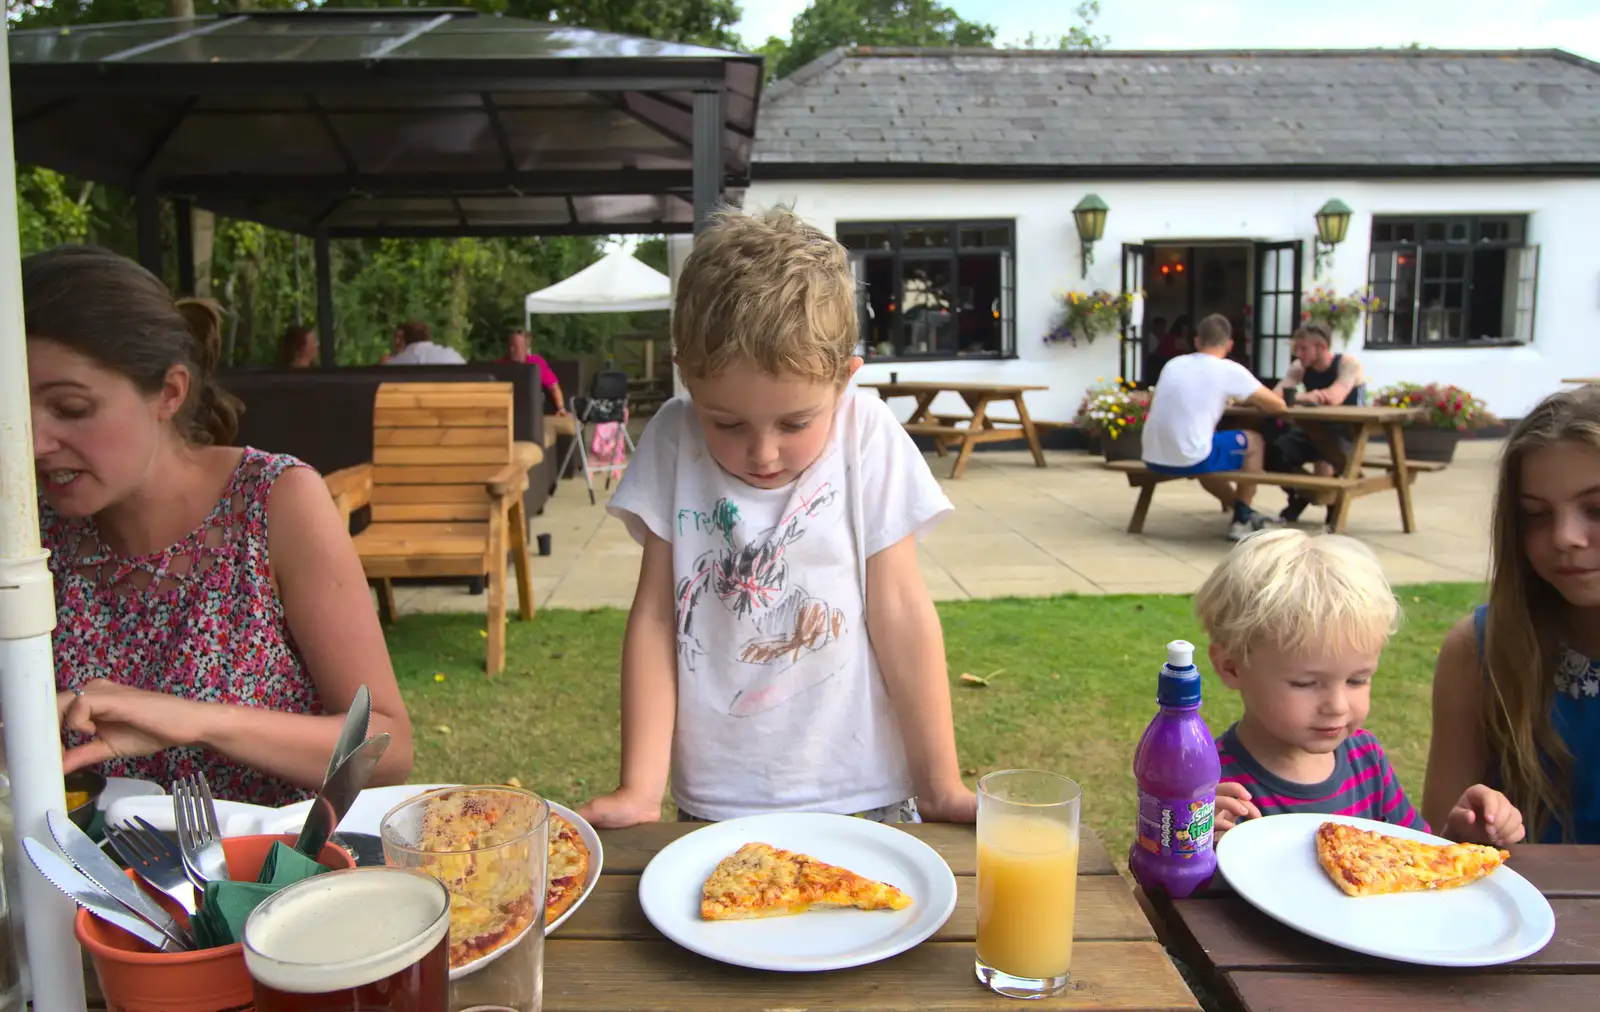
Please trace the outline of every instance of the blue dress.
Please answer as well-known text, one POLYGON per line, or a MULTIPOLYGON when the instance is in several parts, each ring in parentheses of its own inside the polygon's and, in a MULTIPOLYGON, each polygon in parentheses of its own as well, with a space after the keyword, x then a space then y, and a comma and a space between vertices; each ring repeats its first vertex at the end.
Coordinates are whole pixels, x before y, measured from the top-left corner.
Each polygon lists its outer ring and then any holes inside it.
MULTIPOLYGON (((1554 675, 1557 690, 1551 712, 1552 725, 1573 758, 1570 799, 1575 831, 1571 842, 1600 845, 1600 660, 1588 658, 1576 650, 1564 648, 1554 675)), ((1567 843, 1563 839, 1563 825, 1553 817, 1536 843, 1567 843)), ((1486 606, 1478 606, 1474 615, 1480 658, 1484 648, 1486 606)))

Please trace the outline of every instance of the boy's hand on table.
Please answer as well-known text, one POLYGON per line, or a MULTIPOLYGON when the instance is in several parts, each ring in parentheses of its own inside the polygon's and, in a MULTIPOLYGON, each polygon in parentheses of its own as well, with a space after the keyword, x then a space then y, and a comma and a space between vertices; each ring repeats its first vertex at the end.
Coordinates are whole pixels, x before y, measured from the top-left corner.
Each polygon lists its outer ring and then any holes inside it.
POLYGON ((659 822, 661 817, 661 803, 659 798, 651 799, 621 787, 617 791, 593 799, 578 809, 578 814, 597 828, 618 829, 646 823, 659 822))
POLYGON ((1521 842, 1527 836, 1521 813, 1502 792, 1478 783, 1467 789, 1449 814, 1442 835, 1454 841, 1488 844, 1499 847, 1521 842))
POLYGON ((950 789, 929 795, 919 795, 916 802, 919 815, 927 822, 971 823, 977 820, 977 798, 975 793, 960 783, 950 789))
POLYGON ((1220 782, 1217 786, 1216 793, 1214 827, 1214 836, 1219 837, 1240 822, 1261 817, 1261 812, 1251 799, 1251 795, 1243 785, 1235 782, 1220 782))

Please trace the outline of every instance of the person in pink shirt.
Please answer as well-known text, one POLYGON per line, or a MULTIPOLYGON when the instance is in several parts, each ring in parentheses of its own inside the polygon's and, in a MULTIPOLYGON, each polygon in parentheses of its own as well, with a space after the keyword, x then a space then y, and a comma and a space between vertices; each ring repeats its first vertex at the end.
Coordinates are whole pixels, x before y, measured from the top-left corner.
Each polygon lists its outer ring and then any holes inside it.
POLYGON ((511 332, 508 339, 508 354, 496 361, 500 363, 524 363, 537 366, 539 372, 541 387, 545 390, 548 401, 554 405, 556 415, 567 415, 562 391, 557 376, 543 357, 530 351, 530 339, 527 331, 519 328, 511 332))

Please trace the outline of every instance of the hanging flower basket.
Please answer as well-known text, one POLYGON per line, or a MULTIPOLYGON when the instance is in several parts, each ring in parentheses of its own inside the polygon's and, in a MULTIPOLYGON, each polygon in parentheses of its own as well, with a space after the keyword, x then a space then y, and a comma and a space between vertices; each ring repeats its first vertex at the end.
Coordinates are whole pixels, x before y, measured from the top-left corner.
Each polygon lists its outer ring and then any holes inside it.
POLYGON ((1339 296, 1331 288, 1315 288, 1305 296, 1301 320, 1320 322, 1324 324, 1346 344, 1353 336, 1363 313, 1379 309, 1383 304, 1366 289, 1360 289, 1347 296, 1339 296))
POLYGON ((1080 339, 1085 343, 1092 343, 1098 335, 1119 329, 1126 316, 1130 313, 1137 293, 1113 293, 1103 290, 1097 290, 1091 293, 1075 292, 1059 293, 1057 298, 1061 304, 1055 323, 1043 339, 1046 345, 1061 344, 1077 345, 1080 339))

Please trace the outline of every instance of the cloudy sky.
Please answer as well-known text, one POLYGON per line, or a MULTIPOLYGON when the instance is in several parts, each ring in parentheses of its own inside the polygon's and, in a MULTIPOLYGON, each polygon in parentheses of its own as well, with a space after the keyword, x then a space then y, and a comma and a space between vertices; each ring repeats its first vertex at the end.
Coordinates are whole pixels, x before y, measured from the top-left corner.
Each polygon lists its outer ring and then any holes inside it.
MULTIPOLYGON (((1600 0, 1343 0, 1337 4, 1307 0, 1102 0, 1102 15, 1096 27, 1118 49, 1361 47, 1393 47, 1415 42, 1442 48, 1560 48, 1600 61, 1600 0)), ((1072 0, 943 0, 965 18, 997 25, 1001 42, 1019 40, 1029 33, 1060 34, 1072 24, 1072 0)), ((745 15, 738 30, 752 46, 772 35, 787 36, 792 18, 806 6, 806 0, 744 0, 745 15)))

